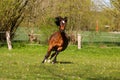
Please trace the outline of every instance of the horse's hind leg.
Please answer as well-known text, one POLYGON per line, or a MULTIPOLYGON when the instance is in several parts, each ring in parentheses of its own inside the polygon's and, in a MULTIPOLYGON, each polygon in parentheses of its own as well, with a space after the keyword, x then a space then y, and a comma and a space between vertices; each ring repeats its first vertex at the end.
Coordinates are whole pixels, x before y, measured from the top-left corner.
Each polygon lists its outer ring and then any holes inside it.
POLYGON ((57 62, 57 60, 56 62, 57 56, 59 53, 57 50, 56 53, 53 55, 55 56, 52 62, 53 64, 57 62))
POLYGON ((55 56, 56 52, 55 52, 51 55, 50 60, 55 56))

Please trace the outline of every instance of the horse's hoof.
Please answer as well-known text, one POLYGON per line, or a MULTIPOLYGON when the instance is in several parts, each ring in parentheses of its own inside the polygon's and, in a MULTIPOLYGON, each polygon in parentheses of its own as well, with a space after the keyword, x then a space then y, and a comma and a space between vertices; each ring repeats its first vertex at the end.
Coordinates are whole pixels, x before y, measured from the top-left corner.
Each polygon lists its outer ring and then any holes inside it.
POLYGON ((52 64, 55 64, 55 62, 52 62, 52 64))
POLYGON ((47 61, 48 60, 45 60, 45 64, 47 61))
POLYGON ((47 62, 47 59, 45 59, 41 62, 43 63, 47 62))
POLYGON ((52 61, 50 60, 46 61, 49 63, 52 61))
POLYGON ((44 60, 41 62, 44 63, 44 60))
POLYGON ((52 61, 52 65, 53 64, 57 63, 57 61, 52 61))

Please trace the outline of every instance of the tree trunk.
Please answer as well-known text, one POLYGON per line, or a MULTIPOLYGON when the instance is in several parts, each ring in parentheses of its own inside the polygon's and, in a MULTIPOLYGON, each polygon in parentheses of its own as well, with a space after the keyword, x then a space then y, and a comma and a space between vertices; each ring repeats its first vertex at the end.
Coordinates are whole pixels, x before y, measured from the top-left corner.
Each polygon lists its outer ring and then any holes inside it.
POLYGON ((12 48, 10 36, 10 31, 6 31, 6 39, 9 51, 10 50, 12 49, 12 48))

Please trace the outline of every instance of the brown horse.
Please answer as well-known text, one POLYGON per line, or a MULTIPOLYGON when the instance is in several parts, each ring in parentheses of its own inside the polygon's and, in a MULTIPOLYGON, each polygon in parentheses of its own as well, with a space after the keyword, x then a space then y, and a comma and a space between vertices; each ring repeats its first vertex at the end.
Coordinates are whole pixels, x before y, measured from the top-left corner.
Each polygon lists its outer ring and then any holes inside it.
POLYGON ((50 60, 54 57, 53 61, 52 62, 52 63, 56 63, 56 60, 57 56, 59 53, 60 52, 64 50, 65 50, 68 45, 69 41, 69 38, 65 32, 65 28, 67 21, 67 17, 63 18, 59 16, 59 17, 54 18, 57 20, 55 22, 58 27, 59 25, 59 31, 56 32, 52 34, 50 38, 48 44, 49 42, 49 45, 47 53, 44 58, 42 62, 42 63, 46 62, 46 61, 49 57, 52 51, 56 51, 51 55, 49 62, 50 62, 50 60))

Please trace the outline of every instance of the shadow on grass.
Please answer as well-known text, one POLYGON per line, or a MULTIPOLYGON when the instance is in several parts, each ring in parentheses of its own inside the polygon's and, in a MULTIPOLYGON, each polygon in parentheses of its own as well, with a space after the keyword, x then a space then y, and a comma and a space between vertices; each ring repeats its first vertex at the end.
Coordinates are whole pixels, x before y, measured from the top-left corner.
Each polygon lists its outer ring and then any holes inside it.
POLYGON ((93 78, 87 78, 87 80, 120 80, 120 78, 110 77, 97 77, 93 78))
POLYGON ((67 61, 58 61, 54 64, 73 64, 73 62, 67 61))

